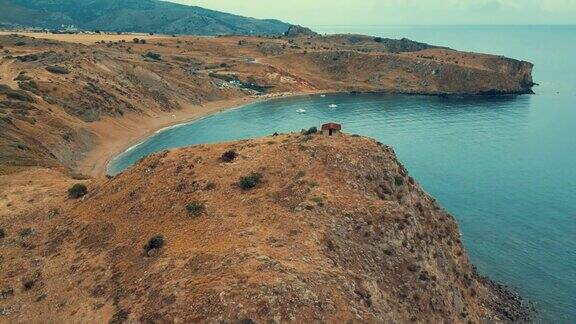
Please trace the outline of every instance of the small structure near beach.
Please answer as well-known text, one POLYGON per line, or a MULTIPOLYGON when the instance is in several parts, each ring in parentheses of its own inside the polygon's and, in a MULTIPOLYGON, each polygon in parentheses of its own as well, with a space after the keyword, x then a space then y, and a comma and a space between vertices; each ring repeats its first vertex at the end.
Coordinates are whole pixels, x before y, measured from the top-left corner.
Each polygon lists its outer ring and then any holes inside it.
POLYGON ((343 127, 339 124, 335 123, 329 123, 322 125, 321 129, 323 134, 330 136, 340 132, 342 128, 343 127))

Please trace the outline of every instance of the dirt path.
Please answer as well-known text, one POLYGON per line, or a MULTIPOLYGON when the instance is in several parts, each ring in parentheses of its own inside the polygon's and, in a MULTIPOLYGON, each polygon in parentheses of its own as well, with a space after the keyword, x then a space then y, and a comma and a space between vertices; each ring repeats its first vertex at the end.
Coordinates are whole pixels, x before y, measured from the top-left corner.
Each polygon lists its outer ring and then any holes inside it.
POLYGON ((12 59, 8 60, 9 59, 2 59, 4 60, 0 60, 0 82, 1 84, 5 84, 15 89, 17 88, 17 82, 13 80, 18 76, 18 71, 13 70, 12 66, 14 61, 12 59))

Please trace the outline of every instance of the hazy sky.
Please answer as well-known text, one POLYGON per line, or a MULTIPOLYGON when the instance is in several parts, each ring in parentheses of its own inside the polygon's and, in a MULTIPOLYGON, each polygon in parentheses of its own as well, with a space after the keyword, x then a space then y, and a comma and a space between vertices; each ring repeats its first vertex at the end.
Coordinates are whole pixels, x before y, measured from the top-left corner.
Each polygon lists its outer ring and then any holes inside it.
POLYGON ((313 25, 420 24, 576 24, 576 0, 170 0, 174 2, 189 4, 259 18, 277 18, 294 24, 313 25))

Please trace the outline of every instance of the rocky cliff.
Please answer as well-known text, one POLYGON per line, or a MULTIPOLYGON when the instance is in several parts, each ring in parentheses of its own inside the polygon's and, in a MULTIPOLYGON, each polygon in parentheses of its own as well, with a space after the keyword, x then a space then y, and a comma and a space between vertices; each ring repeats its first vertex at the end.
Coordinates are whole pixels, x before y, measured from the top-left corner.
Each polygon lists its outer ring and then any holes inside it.
POLYGON ((288 134, 259 139, 179 149, 150 156, 117 177, 87 182, 88 194, 79 200, 66 200, 66 192, 52 194, 53 199, 38 210, 30 209, 0 219, 4 234, 2 239, 3 260, 0 264, 3 318, 9 322, 84 321, 89 318, 96 322, 240 322, 244 323, 277 322, 503 322, 528 320, 520 299, 503 288, 477 275, 469 261, 454 220, 432 197, 428 196, 397 160, 391 148, 366 138, 344 135, 335 136, 288 134))

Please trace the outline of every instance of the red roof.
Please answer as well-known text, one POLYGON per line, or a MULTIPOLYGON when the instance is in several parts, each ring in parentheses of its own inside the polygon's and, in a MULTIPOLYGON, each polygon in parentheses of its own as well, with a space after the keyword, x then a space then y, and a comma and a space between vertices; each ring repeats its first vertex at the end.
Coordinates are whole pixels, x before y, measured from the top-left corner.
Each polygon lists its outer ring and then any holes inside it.
POLYGON ((322 130, 335 130, 340 131, 342 128, 343 127, 339 124, 335 123, 327 123, 323 125, 322 126, 322 130))

